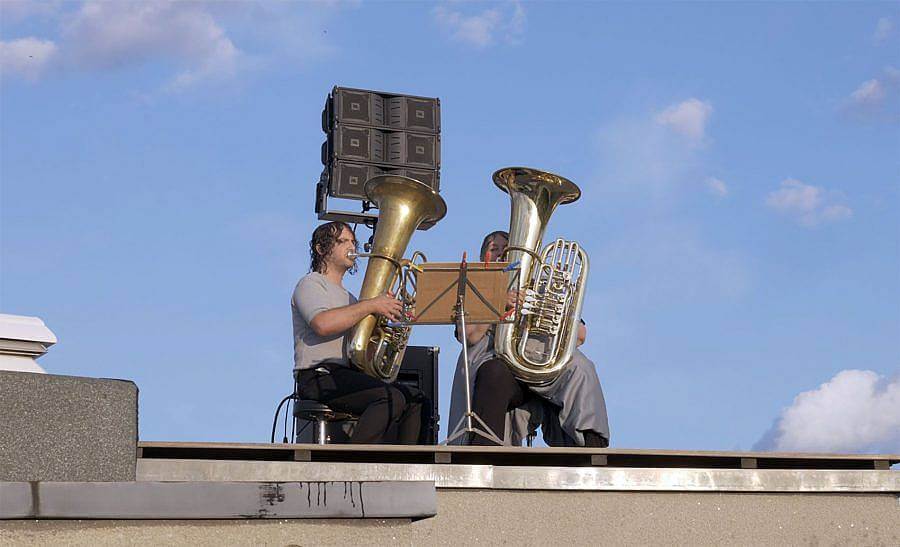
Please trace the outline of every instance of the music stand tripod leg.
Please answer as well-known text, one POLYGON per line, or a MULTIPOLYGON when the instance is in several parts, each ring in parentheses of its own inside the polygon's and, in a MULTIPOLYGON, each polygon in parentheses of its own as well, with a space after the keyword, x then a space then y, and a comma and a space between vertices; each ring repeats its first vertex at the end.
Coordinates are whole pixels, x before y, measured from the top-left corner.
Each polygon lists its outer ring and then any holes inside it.
POLYGON ((477 434, 499 445, 504 443, 491 429, 472 409, 469 364, 465 325, 465 291, 468 283, 466 257, 464 252, 460 268, 457 291, 456 313, 463 352, 466 411, 443 444, 448 444, 454 440, 466 434, 477 434), (484 430, 478 429, 473 423, 474 418, 484 430))

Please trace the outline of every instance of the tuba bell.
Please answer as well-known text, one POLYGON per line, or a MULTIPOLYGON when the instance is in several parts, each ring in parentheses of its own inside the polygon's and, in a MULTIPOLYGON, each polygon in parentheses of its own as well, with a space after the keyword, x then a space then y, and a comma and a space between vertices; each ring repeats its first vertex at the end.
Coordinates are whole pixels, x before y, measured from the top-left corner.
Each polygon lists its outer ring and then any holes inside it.
MULTIPOLYGON (((410 270, 417 258, 425 258, 417 251, 409 261, 402 258, 414 231, 424 222, 437 222, 446 215, 446 203, 430 186, 414 179, 395 175, 379 175, 368 180, 364 187, 367 197, 380 210, 374 233, 371 252, 366 254, 369 259, 359 296, 360 300, 373 298, 391 291, 402 300, 406 311, 413 308, 415 294, 408 290, 410 270)), ((351 331, 347 350, 351 362, 368 375, 387 382, 394 382, 399 372, 411 329, 404 320, 394 324, 385 318, 370 315, 362 319, 351 331)))
POLYGON ((563 177, 535 169, 512 167, 496 171, 493 175, 494 184, 511 197, 511 217, 506 259, 514 267, 510 272, 510 289, 524 290, 524 298, 509 322, 499 324, 495 336, 495 352, 505 362, 516 377, 529 384, 543 385, 551 382, 561 374, 570 361, 577 344, 577 336, 589 267, 588 255, 576 242, 558 239, 541 250, 542 238, 550 217, 558 205, 572 203, 580 197, 581 192, 577 185, 563 177))

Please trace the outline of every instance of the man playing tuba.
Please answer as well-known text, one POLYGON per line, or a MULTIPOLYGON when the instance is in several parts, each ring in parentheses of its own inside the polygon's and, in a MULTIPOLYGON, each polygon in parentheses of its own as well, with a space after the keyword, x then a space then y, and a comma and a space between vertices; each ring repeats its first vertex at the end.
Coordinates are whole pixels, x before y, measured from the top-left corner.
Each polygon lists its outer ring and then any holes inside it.
POLYGON ((321 402, 334 409, 358 416, 358 421, 350 437, 352 443, 416 444, 420 438, 423 411, 429 407, 422 393, 413 394, 406 386, 387 384, 352 367, 348 358, 345 338, 352 328, 364 318, 373 313, 396 321, 401 311, 401 303, 389 293, 360 301, 343 287, 343 276, 356 268, 352 254, 358 250, 354 232, 344 222, 329 222, 316 227, 309 244, 311 261, 310 272, 299 281, 294 291, 291 304, 294 342, 294 373, 299 385, 299 393, 302 398, 321 402))
MULTIPOLYGON (((517 445, 540 424, 545 442, 551 446, 575 446, 608 447, 610 436, 605 402, 594 364, 579 349, 574 352, 572 360, 561 375, 547 385, 531 385, 518 380, 503 361, 494 352, 494 325, 467 325, 465 335, 468 352, 470 377, 474 383, 472 409, 504 443, 517 445)), ((461 352, 458 362, 451 395, 450 424, 457 423, 465 411, 465 378, 461 352)), ((508 233, 497 231, 487 235, 482 243, 480 257, 482 261, 497 261, 502 257, 508 243, 508 233)), ((493 444, 481 435, 472 435, 469 439, 460 439, 471 444, 493 444)), ((579 347, 585 341, 586 328, 582 321, 577 334, 579 347)), ((518 296, 515 291, 511 291, 507 307, 514 307, 518 296)))

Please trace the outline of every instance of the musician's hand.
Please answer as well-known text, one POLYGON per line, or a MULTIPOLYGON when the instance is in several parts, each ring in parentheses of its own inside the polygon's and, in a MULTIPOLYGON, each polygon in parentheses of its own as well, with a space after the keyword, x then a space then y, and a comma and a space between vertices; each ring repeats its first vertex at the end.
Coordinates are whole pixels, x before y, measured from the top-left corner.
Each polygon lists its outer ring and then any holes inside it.
POLYGON ((506 309, 508 310, 522 305, 523 299, 524 301, 525 291, 518 291, 512 290, 508 292, 507 297, 506 309))
POLYGON ((400 300, 394 297, 392 294, 388 293, 368 300, 371 311, 371 313, 383 316, 395 322, 400 319, 403 306, 400 300))

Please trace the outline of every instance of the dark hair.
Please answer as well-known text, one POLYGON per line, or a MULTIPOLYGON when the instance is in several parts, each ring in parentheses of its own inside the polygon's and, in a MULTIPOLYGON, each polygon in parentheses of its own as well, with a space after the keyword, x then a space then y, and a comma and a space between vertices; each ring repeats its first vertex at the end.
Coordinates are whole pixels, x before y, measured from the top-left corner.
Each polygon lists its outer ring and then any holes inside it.
MULTIPOLYGON (((309 244, 310 250, 310 271, 314 271, 323 274, 326 267, 325 258, 333 249, 344 229, 352 231, 349 225, 340 221, 333 221, 321 225, 316 228, 313 233, 309 244)), ((355 265, 350 270, 351 274, 355 273, 356 269, 355 265)))
POLYGON ((509 240, 509 234, 505 231, 499 230, 489 233, 484 239, 481 246, 480 253, 480 260, 483 262, 485 259, 488 248, 491 242, 497 237, 501 236, 508 240, 509 240))

